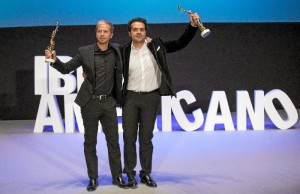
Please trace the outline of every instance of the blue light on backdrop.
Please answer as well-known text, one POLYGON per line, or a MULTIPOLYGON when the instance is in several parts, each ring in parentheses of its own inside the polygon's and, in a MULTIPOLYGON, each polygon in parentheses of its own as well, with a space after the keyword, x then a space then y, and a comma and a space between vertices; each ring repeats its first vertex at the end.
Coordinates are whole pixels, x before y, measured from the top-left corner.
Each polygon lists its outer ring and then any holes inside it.
POLYGON ((105 19, 109 20, 115 24, 125 24, 131 19, 138 16, 146 18, 151 23, 183 23, 187 21, 187 15, 178 11, 177 6, 179 4, 185 9, 191 10, 198 13, 201 17, 203 22, 272 22, 300 22, 300 0, 201 0, 162 0, 158 1, 152 0, 128 0, 130 1, 117 0, 113 1, 93 0, 84 1, 80 0, 53 0, 49 1, 31 0, 13 0, 9 1, 5 0, 0 0, 0 27, 44 26, 55 25, 55 21, 59 21, 61 25, 94 25, 100 19, 105 19))

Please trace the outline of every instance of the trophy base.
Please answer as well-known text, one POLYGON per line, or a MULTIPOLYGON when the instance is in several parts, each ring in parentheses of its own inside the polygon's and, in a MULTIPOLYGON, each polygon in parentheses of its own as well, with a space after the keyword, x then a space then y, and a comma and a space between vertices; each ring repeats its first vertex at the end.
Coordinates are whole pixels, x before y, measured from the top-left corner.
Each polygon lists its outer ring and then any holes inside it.
POLYGON ((55 63, 55 60, 50 58, 49 59, 45 59, 45 62, 51 63, 55 63))
POLYGON ((201 34, 202 38, 203 38, 207 37, 210 33, 210 30, 209 29, 205 29, 205 30, 201 32, 201 34))

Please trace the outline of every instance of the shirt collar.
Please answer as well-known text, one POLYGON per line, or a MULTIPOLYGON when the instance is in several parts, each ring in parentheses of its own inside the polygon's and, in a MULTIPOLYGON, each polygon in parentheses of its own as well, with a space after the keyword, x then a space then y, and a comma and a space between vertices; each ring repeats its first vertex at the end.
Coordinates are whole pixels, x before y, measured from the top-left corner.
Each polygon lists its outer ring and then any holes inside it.
POLYGON ((141 49, 147 45, 147 43, 146 38, 144 44, 142 48, 136 48, 133 44, 133 42, 131 42, 131 49, 137 49, 135 50, 141 49))
POLYGON ((98 46, 97 41, 94 45, 94 51, 102 52, 106 52, 111 50, 112 47, 109 43, 108 45, 108 49, 106 51, 102 51, 98 46))

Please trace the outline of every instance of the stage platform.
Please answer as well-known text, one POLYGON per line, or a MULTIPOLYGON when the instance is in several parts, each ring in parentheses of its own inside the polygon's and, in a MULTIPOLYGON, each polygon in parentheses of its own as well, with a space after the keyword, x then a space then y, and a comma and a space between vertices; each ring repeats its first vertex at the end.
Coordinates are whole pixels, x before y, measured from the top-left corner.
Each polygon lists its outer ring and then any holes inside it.
MULTIPOLYGON (((153 168, 152 178, 158 183, 158 188, 150 188, 140 183, 137 189, 130 189, 124 190, 112 185, 108 162, 106 143, 103 132, 98 134, 99 186, 93 193, 103 193, 114 194, 118 193, 143 194, 274 194, 282 193, 287 194, 300 194, 300 124, 299 119, 294 127, 288 130, 268 129, 261 131, 235 131, 229 132, 222 130, 211 132, 198 131, 190 132, 179 131, 171 132, 155 132, 153 141, 154 145, 153 168)), ((1 155, 0 162, 0 194, 65 194, 69 193, 76 194, 91 193, 86 191, 88 181, 83 151, 83 133, 55 134, 51 132, 33 133, 34 123, 33 119, 24 121, 0 121, 0 151, 1 155)), ((120 144, 123 148, 122 132, 120 133, 120 144)), ((136 170, 140 171, 139 162, 136 170)))

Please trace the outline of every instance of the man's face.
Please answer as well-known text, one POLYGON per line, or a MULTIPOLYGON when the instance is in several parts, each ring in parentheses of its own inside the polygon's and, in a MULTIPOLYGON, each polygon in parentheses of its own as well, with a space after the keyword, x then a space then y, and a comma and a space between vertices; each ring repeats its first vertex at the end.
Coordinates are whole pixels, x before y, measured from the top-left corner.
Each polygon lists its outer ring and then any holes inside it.
POLYGON ((113 37, 113 33, 111 31, 111 26, 108 24, 101 22, 98 25, 97 23, 96 37, 97 41, 101 44, 105 44, 109 43, 110 39, 113 37))
POLYGON ((147 32, 145 28, 145 27, 144 23, 140 22, 133 22, 131 25, 131 31, 130 29, 129 35, 134 43, 143 43, 145 40, 147 32))

